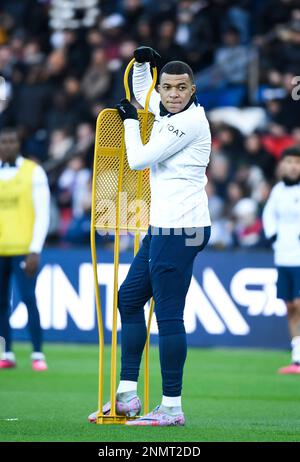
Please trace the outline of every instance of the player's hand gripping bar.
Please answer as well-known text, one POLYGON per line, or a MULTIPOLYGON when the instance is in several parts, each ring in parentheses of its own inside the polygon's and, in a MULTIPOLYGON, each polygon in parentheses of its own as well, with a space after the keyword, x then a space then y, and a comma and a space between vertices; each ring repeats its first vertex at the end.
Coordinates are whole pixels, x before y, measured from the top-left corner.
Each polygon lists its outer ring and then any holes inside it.
MULTIPOLYGON (((133 58, 129 63, 126 68, 124 75, 124 85, 126 97, 130 102, 131 96, 128 80, 129 78, 129 74, 136 60, 133 58)), ((145 106, 144 108, 146 112, 148 112, 149 102, 151 94, 156 84, 157 80, 157 69, 158 68, 154 67, 152 68, 153 74, 153 78, 152 83, 149 89, 146 97, 145 106)))

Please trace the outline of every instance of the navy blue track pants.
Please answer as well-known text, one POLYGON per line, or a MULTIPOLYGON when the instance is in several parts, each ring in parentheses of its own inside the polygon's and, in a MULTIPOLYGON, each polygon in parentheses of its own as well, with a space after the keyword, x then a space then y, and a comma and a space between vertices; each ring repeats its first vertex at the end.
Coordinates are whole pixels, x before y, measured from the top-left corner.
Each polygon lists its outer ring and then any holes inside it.
POLYGON ((39 313, 36 302, 35 290, 38 273, 31 277, 27 275, 21 267, 21 264, 24 260, 26 256, 22 255, 23 256, 0 256, 0 336, 4 337, 6 344, 6 351, 11 351, 11 330, 9 322, 9 318, 11 313, 10 299, 11 291, 11 285, 12 277, 15 278, 21 299, 27 307, 28 315, 28 327, 33 347, 33 351, 37 352, 41 351, 42 336, 42 332, 39 313))
POLYGON ((119 290, 118 297, 118 306, 122 322, 121 343, 122 354, 121 361, 121 380, 137 381, 142 354, 146 340, 146 325, 144 311, 144 305, 153 295, 155 304, 155 311, 159 333, 159 348, 163 396, 181 396, 183 370, 187 352, 187 345, 183 317, 186 296, 191 280, 194 260, 196 256, 207 244, 210 236, 210 226, 202 228, 176 228, 170 229, 149 227, 148 233, 144 238, 141 246, 131 265, 127 276, 119 290))

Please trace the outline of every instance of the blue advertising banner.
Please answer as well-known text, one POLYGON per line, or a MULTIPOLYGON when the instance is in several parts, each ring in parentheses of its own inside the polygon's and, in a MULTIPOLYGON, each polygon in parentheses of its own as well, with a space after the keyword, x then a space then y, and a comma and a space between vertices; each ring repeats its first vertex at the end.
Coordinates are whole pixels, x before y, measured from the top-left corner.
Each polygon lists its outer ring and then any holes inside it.
MULTIPOLYGON (((282 300, 276 299, 276 286, 277 272, 273 265, 272 252, 258 251, 214 251, 208 249, 198 255, 194 265, 193 277, 186 301, 185 316, 185 323, 189 346, 219 346, 287 348, 289 344, 285 306, 282 300)), ((45 341, 74 342, 98 342, 97 319, 96 314, 90 248, 76 249, 64 249, 50 248, 43 252, 42 265, 37 284, 36 292, 45 341)), ((99 262, 98 270, 106 343, 110 340, 112 321, 113 289, 113 252, 100 249, 98 253, 99 262)), ((25 305, 19 301, 16 287, 13 293, 13 310, 10 321, 14 331, 14 339, 28 339, 28 334, 26 329, 27 313, 25 305)), ((125 279, 132 257, 131 253, 122 253, 120 259, 119 284, 125 279)), ((156 344, 158 339, 156 321, 154 316, 151 332, 151 342, 156 344)), ((146 316, 150 306, 145 306, 146 316)))

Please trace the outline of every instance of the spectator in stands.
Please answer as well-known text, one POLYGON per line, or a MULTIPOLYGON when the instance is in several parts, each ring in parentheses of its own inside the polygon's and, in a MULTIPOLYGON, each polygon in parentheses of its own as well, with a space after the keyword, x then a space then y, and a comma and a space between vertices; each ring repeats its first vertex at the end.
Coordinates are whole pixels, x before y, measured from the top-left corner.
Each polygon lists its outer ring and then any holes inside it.
POLYGON ((90 170, 86 168, 84 162, 79 155, 75 156, 68 162, 67 167, 63 172, 58 179, 58 202, 65 220, 64 229, 68 228, 69 223, 72 221, 72 217, 77 218, 81 218, 84 214, 86 210, 86 204, 90 195, 90 184, 91 174, 90 170))
MULTIPOLYGON (((65 233, 62 237, 63 241, 73 244, 84 244, 86 245, 90 243, 90 236, 91 214, 91 192, 92 190, 91 181, 85 185, 86 187, 80 198, 79 196, 81 210, 79 214, 73 214, 72 218, 67 228, 65 233)), ((103 239, 103 243, 107 241, 107 239, 103 239)))
POLYGON ((217 151, 213 151, 210 162, 209 166, 208 171, 209 180, 213 183, 216 194, 220 197, 225 197, 226 188, 229 181, 231 175, 230 170, 230 163, 226 157, 221 153, 217 151))
POLYGON ((126 23, 127 28, 133 33, 131 34, 136 35, 138 23, 140 19, 145 13, 145 8, 144 8, 142 0, 123 0, 122 10, 122 14, 126 23))
POLYGON ((229 26, 222 36, 222 45, 215 50, 214 57, 214 64, 200 73, 196 79, 197 85, 201 88, 222 88, 230 86, 242 85, 247 82, 248 68, 249 60, 251 57, 251 47, 241 44, 239 31, 233 26, 229 26))
POLYGON ((245 83, 247 80, 247 71, 249 56, 249 48, 241 44, 240 35, 239 30, 232 26, 225 31, 222 37, 223 45, 216 51, 215 58, 215 63, 220 73, 224 85, 245 83))
POLYGON ((274 157, 266 151, 262 144, 261 137, 256 133, 254 133, 245 139, 244 146, 243 161, 247 165, 251 167, 255 166, 260 167, 263 173, 265 178, 269 181, 273 181, 275 172, 276 161, 274 157))
POLYGON ((124 86, 123 81, 124 77, 124 73, 129 61, 132 59, 133 53, 138 44, 133 40, 124 40, 120 47, 119 52, 119 60, 116 67, 112 73, 112 88, 109 97, 110 104, 113 106, 119 102, 124 96, 124 86))
POLYGON ((62 129, 56 129, 52 131, 50 138, 49 146, 48 150, 49 158, 55 160, 62 160, 72 148, 74 143, 73 137, 68 132, 66 129, 60 128, 62 129))
POLYGON ((85 34, 83 30, 72 30, 68 29, 64 31, 64 51, 68 58, 68 69, 71 74, 76 75, 81 79, 88 65, 90 58, 90 48, 87 43, 85 34))
POLYGON ((208 196, 208 201, 210 213, 212 224, 212 231, 209 243, 209 246, 216 248, 222 248, 227 247, 232 245, 231 227, 228 219, 225 213, 225 206, 224 199, 217 195, 215 189, 213 182, 209 182, 206 187, 206 191, 208 196))
POLYGON ((153 41, 153 37, 151 25, 152 21, 149 21, 149 18, 146 16, 141 16, 136 25, 136 31, 135 31, 133 36, 136 43, 140 43, 144 45, 145 46, 153 47, 154 46, 153 41))
POLYGON ((236 205, 233 210, 233 214, 235 219, 233 234, 234 243, 241 247, 258 247, 263 241, 262 221, 258 216, 258 208, 256 203, 253 199, 247 198, 242 198, 236 205))
POLYGON ((250 196, 250 192, 248 186, 244 183, 242 183, 234 181, 230 181, 227 185, 225 199, 226 197, 226 215, 230 217, 231 217, 231 215, 232 211, 238 202, 242 199, 250 196))
POLYGON ((82 90, 85 97, 87 101, 91 101, 98 100, 109 91, 111 83, 111 75, 107 65, 107 59, 106 61, 105 51, 103 47, 96 47, 93 51, 90 65, 85 73, 83 77, 82 84, 82 90))
POLYGON ((177 44, 175 40, 176 28, 175 22, 169 19, 161 23, 158 28, 155 35, 155 50, 156 48, 162 57, 161 63, 161 67, 168 62, 174 60, 174 56, 178 61, 186 61, 186 58, 184 50, 181 46, 177 44))
POLYGON ((46 64, 45 66, 47 71, 48 81, 51 85, 54 91, 58 91, 56 90, 61 86, 66 75, 68 62, 67 61, 67 56, 65 51, 61 49, 57 50, 53 50, 47 57, 46 64))
POLYGON ((177 22, 176 35, 176 43, 184 48, 187 54, 187 60, 194 70, 198 71, 212 64, 214 44, 214 33, 207 12, 206 4, 201 2, 188 0, 180 0, 178 3, 176 18, 177 22))
POLYGON ((260 37, 269 32, 273 30, 276 25, 284 23, 288 21, 291 15, 292 10, 295 5, 294 0, 268 0, 262 3, 262 7, 257 11, 256 16, 257 25, 256 26, 258 36, 260 37))
POLYGON ((231 168, 232 172, 237 166, 239 164, 242 157, 243 149, 243 138, 240 132, 236 129, 230 126, 223 125, 219 128, 217 132, 218 148, 226 158, 230 161, 231 168))
POLYGON ((120 46, 123 40, 124 36, 125 19, 120 13, 115 13, 102 19, 100 23, 100 29, 103 33, 105 38, 105 44, 104 44, 107 60, 111 61, 115 60, 119 58, 119 52, 120 46))
POLYGON ((74 149, 74 153, 80 157, 84 163, 88 168, 92 169, 93 164, 94 152, 94 147, 95 131, 94 127, 90 124, 85 122, 77 126, 76 132, 76 136, 74 149))
POLYGON ((44 127, 47 110, 50 104, 52 93, 49 87, 45 81, 44 71, 42 66, 39 63, 34 65, 30 66, 26 74, 25 80, 19 89, 17 94, 14 95, 13 102, 13 117, 16 124, 26 127, 30 130, 35 131, 42 127, 44 127))

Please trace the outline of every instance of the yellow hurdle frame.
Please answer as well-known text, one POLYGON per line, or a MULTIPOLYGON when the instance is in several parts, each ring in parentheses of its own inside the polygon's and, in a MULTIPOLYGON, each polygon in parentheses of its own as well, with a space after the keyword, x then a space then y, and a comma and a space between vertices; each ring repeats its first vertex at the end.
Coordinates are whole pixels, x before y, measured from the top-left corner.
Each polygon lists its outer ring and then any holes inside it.
MULTIPOLYGON (((104 109, 98 116, 96 126, 92 191, 91 225, 90 236, 99 336, 99 368, 98 411, 97 424, 124 424, 129 418, 116 415, 117 336, 118 294, 119 246, 121 232, 134 232, 134 256, 139 249, 141 232, 147 231, 149 224, 150 194, 149 169, 138 171, 131 170, 128 164, 126 154, 123 123, 116 109, 104 109), (97 266, 97 256, 95 240, 95 231, 113 231, 115 236, 114 243, 114 279, 113 318, 111 344, 111 360, 110 391, 111 413, 107 416, 102 414, 103 402, 104 370, 104 338, 103 323, 97 266), (134 205, 134 210, 128 210, 128 202, 134 205), (127 196, 124 204, 124 197, 125 192, 127 196)), ((152 84, 147 95, 144 110, 138 110, 138 116, 140 124, 141 137, 143 144, 147 143, 150 137, 154 120, 154 115, 148 112, 150 96, 155 86, 157 78, 157 69, 154 67, 152 84)), ((144 414, 149 413, 149 353, 151 320, 154 308, 154 302, 151 298, 147 330, 147 338, 145 346, 144 369, 144 414)), ((129 73, 135 61, 133 58, 128 65, 124 74, 124 85, 127 99, 130 100, 130 91, 128 83, 129 73)))

